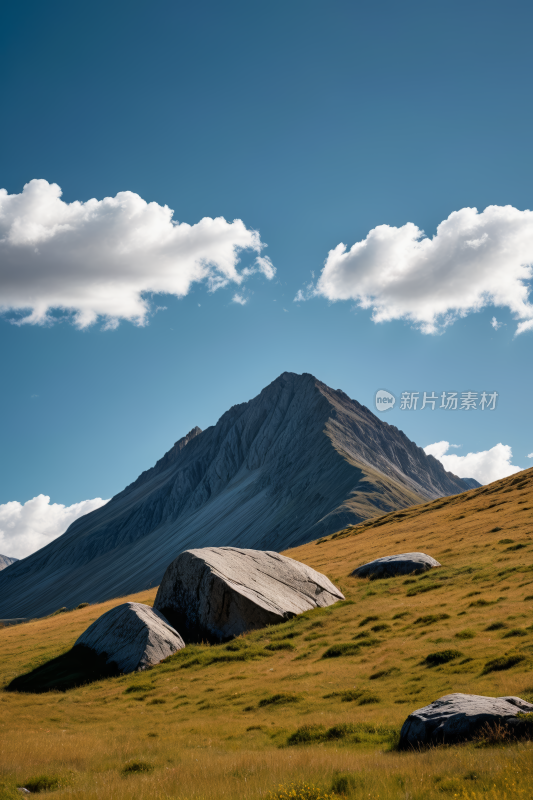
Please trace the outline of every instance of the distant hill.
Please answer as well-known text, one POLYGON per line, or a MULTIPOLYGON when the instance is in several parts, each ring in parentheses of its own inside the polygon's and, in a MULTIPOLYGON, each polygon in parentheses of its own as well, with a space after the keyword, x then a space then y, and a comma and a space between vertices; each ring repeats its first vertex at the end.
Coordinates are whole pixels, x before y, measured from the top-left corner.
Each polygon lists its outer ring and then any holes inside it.
POLYGON ((472 485, 445 470, 441 463, 408 439, 403 432, 375 416, 371 411, 339 390, 331 389, 311 375, 284 373, 252 400, 230 408, 215 425, 202 432, 197 427, 179 442, 154 466, 104 506, 75 521, 65 534, 0 576, 0 617, 25 617, 45 615, 62 606, 73 607, 79 603, 100 601, 158 585, 168 563, 186 548, 213 545, 230 545, 279 551, 324 536, 344 526, 439 497, 463 492, 472 485))
POLYGON ((5 569, 5 568, 18 561, 18 559, 7 556, 1 555, 0 553, 0 571, 5 569))

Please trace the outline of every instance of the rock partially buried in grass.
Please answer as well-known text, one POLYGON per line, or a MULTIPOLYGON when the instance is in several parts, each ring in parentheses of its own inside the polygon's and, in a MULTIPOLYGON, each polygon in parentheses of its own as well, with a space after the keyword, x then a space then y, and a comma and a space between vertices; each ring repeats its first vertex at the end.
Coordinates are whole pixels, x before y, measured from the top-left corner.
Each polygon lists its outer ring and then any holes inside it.
POLYGON ((523 720, 517 715, 533 713, 533 704, 527 702, 518 697, 503 697, 497 698, 457 693, 444 696, 427 706, 417 710, 410 714, 402 726, 399 745, 400 749, 417 748, 421 746, 467 741, 481 734, 486 727, 502 726, 512 735, 519 735, 523 720))
POLYGON ((125 673, 143 670, 154 665, 184 647, 185 643, 177 631, 172 627, 161 613, 143 604, 128 602, 115 607, 98 618, 76 641, 75 645, 84 645, 99 654, 106 654, 108 663, 115 662, 120 671, 125 673))
POLYGON ((351 575, 364 578, 368 577, 374 579, 393 577, 399 575, 405 575, 418 572, 423 572, 442 565, 432 557, 420 552, 414 552, 382 557, 367 563, 355 569, 351 575))
POLYGON ((213 642, 224 641, 248 631, 279 623, 311 609, 329 606, 345 597, 324 575, 303 564, 275 552, 227 547, 212 547, 184 551, 167 568, 156 597, 154 605, 182 634, 187 642, 205 639, 213 642))

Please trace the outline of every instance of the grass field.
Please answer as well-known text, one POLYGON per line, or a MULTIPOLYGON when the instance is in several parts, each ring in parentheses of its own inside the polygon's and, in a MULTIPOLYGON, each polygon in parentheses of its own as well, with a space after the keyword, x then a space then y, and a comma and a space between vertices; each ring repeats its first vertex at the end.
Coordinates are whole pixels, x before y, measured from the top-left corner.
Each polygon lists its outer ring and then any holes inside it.
MULTIPOLYGON (((68 652, 78 635, 96 618, 123 598, 0 630, 0 798, 19 798, 18 785, 58 797, 132 800, 290 797, 312 800, 333 796, 413 800, 432 798, 530 798, 533 775, 533 744, 480 742, 410 754, 395 751, 400 726, 409 712, 449 692, 518 696, 533 700, 533 469, 485 487, 385 516, 286 553, 327 574, 343 591, 347 599, 328 609, 318 609, 278 626, 243 636, 226 645, 189 647, 146 673, 106 678, 77 688, 36 694, 5 691, 11 681, 68 652), (437 558, 444 566, 420 576, 372 582, 349 577, 355 567, 379 555, 420 550, 437 558), (300 782, 316 789, 293 788, 300 782)), ((152 604, 156 589, 127 598, 152 604)))

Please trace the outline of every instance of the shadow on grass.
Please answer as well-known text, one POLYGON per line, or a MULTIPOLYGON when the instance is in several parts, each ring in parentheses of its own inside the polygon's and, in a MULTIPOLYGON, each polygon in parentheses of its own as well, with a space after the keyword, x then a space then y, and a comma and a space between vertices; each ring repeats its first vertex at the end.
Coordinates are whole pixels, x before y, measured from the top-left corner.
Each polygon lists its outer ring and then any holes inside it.
POLYGON ((98 655, 90 649, 82 645, 77 645, 67 652, 41 665, 30 672, 16 677, 9 685, 5 687, 6 691, 30 693, 41 693, 51 691, 64 691, 105 678, 120 675, 119 670, 115 663, 107 664, 105 655, 98 655))

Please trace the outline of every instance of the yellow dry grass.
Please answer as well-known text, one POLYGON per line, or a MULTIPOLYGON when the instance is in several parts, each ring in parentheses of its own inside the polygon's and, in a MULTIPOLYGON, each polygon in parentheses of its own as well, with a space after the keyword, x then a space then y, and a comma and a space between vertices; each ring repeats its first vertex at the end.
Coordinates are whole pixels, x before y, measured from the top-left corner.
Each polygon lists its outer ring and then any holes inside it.
MULTIPOLYGON (((161 798, 255 798, 275 796, 278 786, 305 780, 329 793, 333 787, 355 798, 504 798, 529 798, 533 772, 532 745, 526 743, 497 747, 474 744, 403 754, 390 749, 406 714, 449 692, 533 697, 533 537, 533 469, 511 478, 458 496, 403 510, 293 550, 287 554, 326 573, 343 589, 348 602, 308 613, 279 626, 242 637, 231 650, 226 646, 190 648, 145 673, 110 678, 68 691, 35 695, 4 691, 10 680, 67 651, 89 623, 125 598, 0 630, 0 798, 17 798, 16 788, 43 774, 59 780, 59 787, 50 791, 55 797, 154 800, 161 798), (356 566, 381 555, 416 550, 427 552, 441 561, 444 567, 422 576, 371 582, 349 577, 356 566), (462 653, 445 665, 430 667, 423 662, 429 653, 453 649, 462 653), (486 672, 487 662, 510 655, 521 659, 512 668, 486 672), (350 645, 353 653, 325 659, 323 654, 336 645, 350 645), (291 744, 290 737, 303 728, 311 743, 291 744)), ((127 598, 151 604, 156 589, 127 598)))

